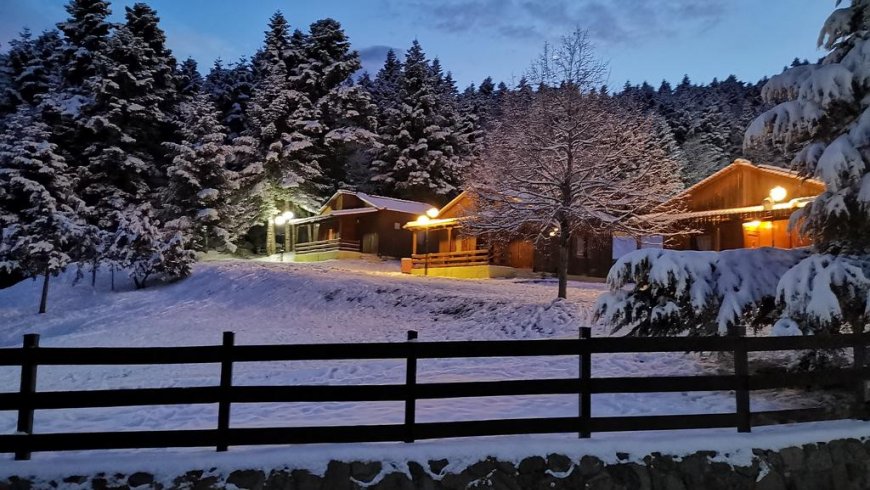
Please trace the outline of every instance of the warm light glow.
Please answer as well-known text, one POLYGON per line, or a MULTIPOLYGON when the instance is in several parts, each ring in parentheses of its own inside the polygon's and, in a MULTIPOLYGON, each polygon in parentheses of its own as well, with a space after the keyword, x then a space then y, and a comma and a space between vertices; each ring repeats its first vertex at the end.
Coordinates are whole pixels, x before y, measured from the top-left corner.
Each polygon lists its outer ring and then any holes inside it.
POLYGON ((758 219, 753 221, 747 222, 742 224, 743 227, 750 228, 756 228, 760 227, 761 223, 758 219))
POLYGON ((418 217, 416 221, 420 224, 425 224, 429 222, 430 220, 429 216, 425 215, 422 215, 418 217))
POLYGON ((281 214, 275 217, 273 221, 275 225, 279 226, 283 225, 288 221, 292 220, 294 217, 294 213, 290 211, 286 211, 281 214))
POLYGON ((428 217, 433 219, 437 217, 439 210, 435 208, 431 208, 425 212, 428 217))
POLYGON ((771 199, 775 202, 780 202, 786 199, 787 195, 786 189, 780 186, 778 186, 771 189, 769 194, 771 199))

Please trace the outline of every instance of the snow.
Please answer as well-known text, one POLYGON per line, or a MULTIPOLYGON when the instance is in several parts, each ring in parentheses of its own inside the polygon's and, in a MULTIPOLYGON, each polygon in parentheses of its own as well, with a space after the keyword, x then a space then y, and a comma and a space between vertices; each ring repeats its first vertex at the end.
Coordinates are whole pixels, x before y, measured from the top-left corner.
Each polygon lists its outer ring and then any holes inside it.
MULTIPOLYGON (((187 280, 137 291, 116 277, 117 292, 109 293, 109 275, 100 273, 96 292, 84 281, 72 287, 72 271, 53 280, 48 313, 38 317, 34 312, 40 284, 29 280, 0 291, 0 346, 18 346, 24 333, 40 333, 43 346, 150 346, 219 344, 222 330, 235 331, 237 344, 403 342, 408 329, 417 329, 423 341, 575 337, 585 310, 606 287, 601 284, 571 282, 568 301, 554 300, 555 286, 547 280, 457 280, 415 277, 394 273, 396 263, 375 264, 368 270, 357 270, 359 262, 330 262, 312 265, 231 260, 200 263, 187 280)), ((216 421, 216 406, 196 405, 37 411, 34 424, 38 432, 214 428, 216 421)), ((38 390, 97 389, 217 385, 220 367, 212 365, 126 366, 40 367, 38 390)), ((383 384, 404 382, 404 362, 397 360, 257 363, 235 365, 234 383, 242 385, 317 384, 383 384)), ((403 403, 340 403, 234 404, 232 426, 249 427, 400 423, 403 416, 403 403)), ((454 381, 569 377, 579 375, 576 357, 420 360, 419 383, 454 381)), ((442 421, 577 415, 577 396, 553 395, 419 401, 418 421, 442 421)), ((592 408, 595 416, 733 412, 734 396, 726 392, 595 395, 592 408)), ((702 374, 718 368, 716 362, 704 356, 681 353, 595 355, 592 368, 596 377, 702 374)), ((754 393, 753 410, 795 408, 815 403, 796 392, 783 391, 776 394, 754 393)), ((1 368, 0 392, 18 389, 18 368, 1 368)), ((15 431, 15 413, 1 412, 0 434, 15 431)), ((601 327, 596 327, 595 335, 605 335, 601 327)))
POLYGON ((356 194, 359 198, 377 208, 418 215, 424 215, 428 209, 433 208, 430 204, 388 197, 366 194, 360 192, 356 194))

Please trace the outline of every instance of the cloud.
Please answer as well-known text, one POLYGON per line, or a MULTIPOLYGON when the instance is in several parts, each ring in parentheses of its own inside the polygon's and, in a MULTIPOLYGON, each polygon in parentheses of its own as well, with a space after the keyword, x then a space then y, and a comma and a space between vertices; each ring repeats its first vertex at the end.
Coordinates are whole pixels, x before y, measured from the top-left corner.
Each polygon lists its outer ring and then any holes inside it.
POLYGON ((530 41, 541 41, 552 38, 554 33, 566 33, 578 26, 587 29, 594 40, 600 43, 618 45, 635 44, 651 38, 670 36, 709 28, 720 22, 731 6, 728 0, 708 0, 701 2, 694 0, 427 0, 388 0, 390 7, 387 11, 397 16, 416 16, 416 22, 447 33, 490 33, 500 37, 530 41))

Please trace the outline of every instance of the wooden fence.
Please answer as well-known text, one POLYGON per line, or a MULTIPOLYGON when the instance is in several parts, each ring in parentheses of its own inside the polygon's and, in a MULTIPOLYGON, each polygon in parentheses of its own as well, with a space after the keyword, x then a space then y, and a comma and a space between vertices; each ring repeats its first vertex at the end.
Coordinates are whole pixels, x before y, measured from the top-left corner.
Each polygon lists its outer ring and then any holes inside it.
POLYGON ((407 343, 272 345, 235 345, 233 332, 224 332, 222 345, 186 347, 76 348, 40 347, 38 335, 25 335, 23 347, 0 349, 0 366, 21 366, 20 391, 0 393, 0 410, 18 412, 17 433, 0 435, 0 453, 15 453, 16 459, 28 459, 33 451, 50 451, 174 447, 214 447, 225 452, 229 446, 279 444, 371 442, 517 434, 576 433, 582 438, 598 432, 735 427, 739 432, 747 432, 755 425, 837 419, 837 415, 818 408, 764 412, 750 412, 750 391, 763 389, 798 388, 821 384, 842 386, 854 390, 854 417, 864 416, 864 381, 869 375, 864 360, 870 334, 832 336, 750 338, 738 336, 709 338, 590 338, 590 329, 581 327, 579 339, 501 341, 418 342, 416 332, 410 331, 407 343), (60 433, 34 433, 33 410, 185 404, 218 404, 218 417, 215 429, 60 433), (37 366, 196 364, 220 364, 220 380, 218 386, 37 392, 37 366), (405 384, 370 385, 234 386, 233 365, 242 362, 359 359, 403 359, 406 364, 405 384), (300 402, 331 402, 400 401, 405 403, 404 424, 312 427, 250 428, 230 427, 230 412, 233 403, 300 402), (418 359, 509 357, 513 356, 577 356, 580 376, 573 378, 424 383, 417 383, 418 359), (579 408, 577 416, 420 423, 415 421, 416 400, 427 399, 566 394, 578 396, 579 408), (596 353, 687 352, 733 352, 734 373, 696 376, 593 378, 591 367, 596 353), (591 399, 593 394, 677 392, 693 391, 734 391, 735 411, 726 413, 681 414, 605 417, 591 415, 591 399), (855 362, 851 367, 822 370, 798 375, 748 374, 748 352, 852 348, 855 362))
POLYGON ((359 241, 339 239, 326 240, 300 243, 295 244, 295 253, 300 255, 304 254, 337 251, 349 251, 358 252, 361 250, 359 241))
POLYGON ((421 254, 416 254, 412 255, 413 268, 418 269, 429 268, 450 267, 469 266, 488 265, 490 262, 490 255, 488 250, 478 250, 421 254))

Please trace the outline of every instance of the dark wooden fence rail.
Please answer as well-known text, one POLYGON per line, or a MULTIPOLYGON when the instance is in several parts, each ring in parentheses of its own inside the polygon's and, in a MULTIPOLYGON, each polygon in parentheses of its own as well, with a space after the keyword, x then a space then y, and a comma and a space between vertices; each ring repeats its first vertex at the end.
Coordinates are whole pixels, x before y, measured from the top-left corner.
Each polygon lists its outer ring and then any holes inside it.
POLYGON ((416 332, 409 331, 407 343, 272 345, 235 345, 232 331, 224 333, 222 346, 144 348, 64 348, 40 347, 38 335, 26 334, 22 348, 0 348, 0 366, 21 366, 20 391, 0 393, 0 411, 18 411, 17 433, 0 435, 0 453, 15 453, 15 459, 28 459, 33 451, 50 451, 174 447, 214 447, 219 451, 242 445, 401 441, 409 442, 424 439, 495 435, 575 432, 582 438, 597 432, 734 427, 748 433, 753 425, 826 420, 839 416, 820 408, 750 412, 751 390, 803 387, 816 384, 844 386, 855 391, 854 418, 865 415, 864 385, 870 374, 865 365, 865 347, 870 341, 870 333, 823 337, 743 337, 738 331, 727 337, 705 338, 590 338, 590 329, 582 328, 577 339, 498 341, 418 342, 416 332), (34 410, 185 404, 218 404, 218 419, 216 429, 61 433, 34 433, 33 418, 34 410), (154 388, 37 392, 36 388, 38 365, 150 365, 219 363, 220 385, 208 387, 154 388), (406 383, 389 385, 349 385, 235 386, 232 382, 234 363, 253 362, 355 359, 397 359, 406 361, 406 383), (233 403, 304 402, 333 402, 337 401, 404 401, 405 415, 403 424, 274 428, 233 428, 230 424, 233 403), (505 419, 422 423, 416 422, 416 400, 430 399, 555 394, 578 395, 579 409, 576 417, 505 419), (418 359, 447 358, 513 357, 521 356, 578 356, 579 377, 491 381, 417 383, 418 359), (728 352, 734 355, 734 374, 654 377, 592 377, 593 355, 605 353, 684 352, 728 352), (731 413, 594 417, 591 412, 592 394, 645 392, 734 391, 735 411, 731 413), (851 367, 822 370, 798 375, 748 374, 748 352, 752 352, 852 348, 854 361, 851 367))

